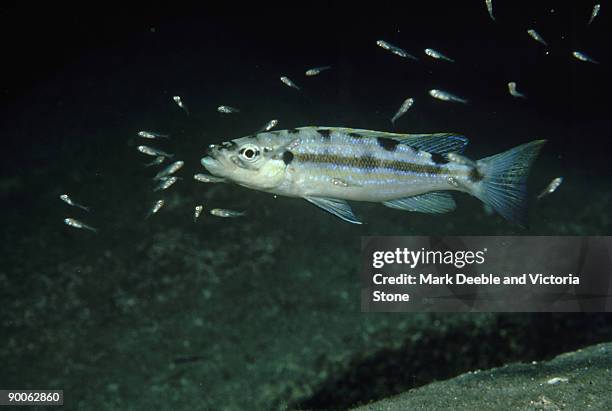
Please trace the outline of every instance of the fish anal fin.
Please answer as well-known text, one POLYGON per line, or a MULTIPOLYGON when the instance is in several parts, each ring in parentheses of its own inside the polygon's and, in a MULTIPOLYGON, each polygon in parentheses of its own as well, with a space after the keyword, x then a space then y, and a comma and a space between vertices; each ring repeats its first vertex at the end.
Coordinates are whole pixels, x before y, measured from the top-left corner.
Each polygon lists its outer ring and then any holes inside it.
POLYGON ((304 197, 304 199, 332 214, 348 222, 355 224, 362 224, 362 222, 357 219, 348 203, 346 201, 337 199, 330 198, 316 197, 304 197))
POLYGON ((454 200, 450 194, 442 192, 432 192, 416 196, 402 198, 383 202, 383 205, 391 208, 409 211, 427 213, 444 213, 452 211, 457 207, 454 200))

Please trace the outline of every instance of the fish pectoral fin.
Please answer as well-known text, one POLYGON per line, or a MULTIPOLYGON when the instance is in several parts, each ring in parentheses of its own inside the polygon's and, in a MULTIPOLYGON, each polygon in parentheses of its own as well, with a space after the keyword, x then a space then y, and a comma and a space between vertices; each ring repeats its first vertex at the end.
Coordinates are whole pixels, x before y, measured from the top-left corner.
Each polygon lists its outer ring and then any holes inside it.
POLYGON ((430 153, 445 154, 453 152, 460 154, 468 143, 468 139, 462 135, 450 133, 435 133, 433 134, 409 135, 404 138, 399 139, 400 142, 420 150, 425 151, 430 153))
POLYGON ((432 192, 412 197, 407 197, 383 202, 383 205, 391 208, 409 211, 427 213, 444 213, 452 211, 457 207, 454 200, 450 194, 442 192, 432 192))
POLYGON ((357 219, 348 203, 346 201, 337 199, 330 198, 312 197, 304 197, 304 199, 319 207, 328 212, 344 220, 354 224, 362 224, 362 222, 357 219))

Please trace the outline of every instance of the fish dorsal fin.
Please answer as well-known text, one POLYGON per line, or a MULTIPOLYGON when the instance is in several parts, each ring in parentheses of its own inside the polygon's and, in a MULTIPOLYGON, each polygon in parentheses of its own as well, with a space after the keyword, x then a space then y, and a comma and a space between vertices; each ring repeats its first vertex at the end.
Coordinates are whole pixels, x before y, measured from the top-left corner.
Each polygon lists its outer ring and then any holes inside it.
POLYGON ((348 203, 346 201, 337 199, 330 198, 314 197, 303 197, 308 201, 315 205, 336 216, 344 220, 354 224, 362 224, 362 222, 357 219, 348 203))
POLYGON ((414 134, 393 133, 369 130, 338 127, 318 127, 312 126, 310 127, 302 127, 298 130, 319 130, 334 131, 346 134, 356 134, 360 136, 372 138, 389 138, 397 140, 401 143, 429 153, 445 154, 453 152, 460 154, 469 142, 467 138, 459 134, 453 133, 414 134))
POLYGON ((445 154, 453 152, 456 153, 462 153, 469 140, 465 137, 459 134, 447 133, 436 133, 432 134, 407 135, 407 137, 400 139, 401 143, 409 145, 420 150, 425 151, 430 153, 445 154))
POLYGON ((455 209, 456 205, 454 200, 450 194, 441 192, 432 192, 417 196, 401 198, 399 199, 383 202, 383 205, 391 208, 409 211, 427 213, 444 213, 452 211, 455 209))

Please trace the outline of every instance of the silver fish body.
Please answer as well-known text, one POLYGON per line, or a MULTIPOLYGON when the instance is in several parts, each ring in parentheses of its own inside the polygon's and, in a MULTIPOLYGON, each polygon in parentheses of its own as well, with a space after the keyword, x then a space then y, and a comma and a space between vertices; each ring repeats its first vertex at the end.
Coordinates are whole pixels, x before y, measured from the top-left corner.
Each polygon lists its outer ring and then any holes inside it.
POLYGON ((217 111, 224 114, 228 114, 239 113, 240 111, 239 109, 229 106, 222 105, 217 108, 217 111))
POLYGON ((529 35, 531 37, 538 42, 547 47, 548 47, 548 44, 538 32, 534 29, 530 29, 526 31, 529 35))
POLYGON ((149 167, 159 165, 163 163, 165 161, 166 157, 164 156, 157 156, 154 160, 148 163, 144 164, 145 167, 149 167))
POLYGON ((272 119, 274 120, 270 120, 265 126, 261 128, 259 132, 265 131, 269 131, 273 128, 277 126, 279 121, 276 119, 272 119))
POLYGON ((383 40, 378 40, 376 43, 378 46, 395 54, 403 58, 408 58, 413 60, 418 61, 418 58, 410 54, 406 51, 394 45, 383 40))
POLYGON ((162 191, 167 189, 173 185, 178 181, 178 177, 174 176, 169 176, 171 177, 163 177, 158 180, 161 180, 159 184, 152 190, 154 191, 162 191))
POLYGON ((534 141, 500 154, 473 162, 455 155, 456 161, 452 161, 445 155, 461 152, 468 141, 464 136, 446 133, 428 134, 399 134, 347 128, 325 127, 304 127, 296 129, 261 133, 211 146, 207 155, 201 159, 202 165, 212 174, 245 187, 284 196, 302 198, 349 222, 360 223, 345 200, 383 203, 386 207, 431 213, 449 212, 455 208, 454 200, 446 191, 462 191, 471 194, 492 205, 498 212, 511 221, 523 222, 525 207, 523 191, 528 168, 544 141, 534 141), (504 186, 496 190, 496 185, 504 186))
POLYGON ((402 116, 411 108, 414 103, 414 99, 412 98, 407 98, 402 104, 398 110, 392 118, 391 121, 393 123, 402 116))
POLYGON ((300 86, 299 88, 292 80, 285 76, 281 76, 280 78, 281 82, 282 82, 289 87, 293 88, 297 90, 300 90, 300 86))
POLYGON ((65 224, 71 227, 79 229, 85 229, 93 232, 97 232, 97 229, 86 224, 80 221, 73 218, 65 218, 64 221, 65 224))
POLYGON ((157 139, 162 138, 166 139, 170 137, 168 134, 163 134, 155 132, 149 131, 140 131, 136 134, 140 137, 148 139, 157 139))
POLYGON ((309 69, 305 72, 305 75, 308 76, 315 76, 319 74, 324 71, 331 69, 331 66, 323 66, 321 67, 317 67, 309 69))
POLYGON ((184 161, 179 160, 169 165, 165 168, 156 174, 156 176, 152 179, 156 180, 159 180, 175 173, 179 170, 184 166, 184 161))
POLYGON ((509 93, 514 97, 519 98, 526 98, 526 95, 518 91, 517 90, 517 86, 516 82, 510 82, 507 84, 509 93))
POLYGON ((589 56, 582 52, 578 51, 573 51, 572 54, 573 57, 581 61, 585 62, 589 62, 594 64, 598 64, 600 63, 589 56))
POLYGON ((426 55, 427 55, 433 58, 450 62, 455 62, 455 60, 446 56, 443 54, 435 50, 430 48, 426 48, 424 51, 426 55))
POLYGON ((184 112, 188 115, 189 115, 189 111, 187 107, 180 96, 177 95, 172 97, 173 101, 176 103, 179 108, 183 109, 184 112))
POLYGON ((429 92, 430 96, 439 100, 453 102, 457 102, 465 104, 469 103, 468 102, 468 100, 457 96, 448 92, 442 90, 434 89, 430 89, 429 92))
POLYGON ((493 12, 493 7, 492 0, 485 0, 485 4, 489 15, 492 20, 495 21, 495 18, 493 12))
POLYGON ((194 222, 196 222, 200 215, 203 210, 203 206, 201 205, 196 205, 194 209, 194 213, 193 218, 194 222))
POLYGON ((158 149, 151 147, 143 145, 141 145, 137 147, 138 151, 144 154, 157 157, 162 156, 170 158, 173 157, 173 154, 170 154, 158 149))
POLYGON ((223 178, 218 177, 204 174, 200 173, 198 173, 193 176, 195 180, 204 183, 217 183, 224 182, 227 181, 223 178))
POLYGON ((90 208, 74 202, 68 194, 62 194, 61 196, 60 194, 60 199, 69 205, 72 206, 82 209, 89 212, 90 210, 90 208))
POLYGON ((147 214, 146 219, 154 214, 155 214, 165 205, 165 201, 162 199, 158 199, 153 205, 147 214))
POLYGON ((592 10, 592 11, 591 15, 587 24, 590 25, 597 16, 599 14, 601 6, 600 4, 595 4, 592 10))
POLYGON ((547 195, 551 194, 556 191, 563 181, 563 177, 558 177, 554 179, 549 183, 549 184, 537 197, 538 200, 547 195))
POLYGON ((233 218, 243 216, 246 214, 243 212, 236 211, 232 210, 222 209, 215 208, 210 211, 211 215, 213 215, 218 217, 229 218, 233 218))

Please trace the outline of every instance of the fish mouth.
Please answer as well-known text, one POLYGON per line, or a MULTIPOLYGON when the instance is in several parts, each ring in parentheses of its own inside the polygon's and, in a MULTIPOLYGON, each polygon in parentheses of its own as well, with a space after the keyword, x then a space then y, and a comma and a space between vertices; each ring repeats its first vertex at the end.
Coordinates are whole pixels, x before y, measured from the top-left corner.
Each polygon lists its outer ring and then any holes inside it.
POLYGON ((219 168, 221 165, 220 161, 210 155, 201 158, 201 163, 204 167, 210 171, 210 168, 219 168))

